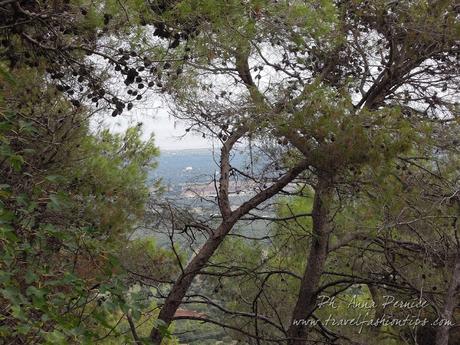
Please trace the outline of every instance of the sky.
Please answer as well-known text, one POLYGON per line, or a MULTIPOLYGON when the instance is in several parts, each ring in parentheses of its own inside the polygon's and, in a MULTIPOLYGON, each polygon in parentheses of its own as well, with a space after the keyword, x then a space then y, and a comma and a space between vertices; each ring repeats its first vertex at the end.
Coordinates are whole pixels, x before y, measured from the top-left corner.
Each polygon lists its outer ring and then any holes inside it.
MULTIPOLYGON (((147 90, 143 95, 144 99, 140 101, 133 101, 133 108, 129 111, 124 111, 121 115, 114 117, 110 116, 111 112, 101 112, 92 118, 91 128, 97 129, 99 125, 108 128, 112 131, 117 133, 122 132, 130 126, 133 126, 142 121, 143 127, 143 138, 148 139, 152 133, 155 135, 155 145, 160 148, 160 151, 169 150, 199 149, 206 148, 212 148, 213 144, 209 139, 203 139, 201 135, 195 134, 191 132, 186 132, 186 124, 173 118, 168 112, 169 110, 165 101, 161 96, 151 91, 147 90)), ((111 81, 116 89, 123 95, 127 89, 123 82, 124 78, 115 74, 111 81)), ((94 55, 90 57, 94 63, 100 64, 103 69, 106 63, 100 56, 94 55)), ((89 101, 89 107, 94 105, 89 101)))
POLYGON ((213 143, 209 140, 205 139, 200 135, 184 131, 187 127, 185 123, 177 120, 168 114, 168 110, 166 106, 159 101, 150 104, 135 104, 132 110, 115 117, 111 117, 110 114, 99 115, 95 121, 95 125, 102 125, 114 132, 121 132, 131 125, 135 125, 141 121, 143 125, 143 137, 148 138, 152 132, 155 136, 155 143, 162 151, 169 150, 199 149, 206 148, 212 148, 213 143))

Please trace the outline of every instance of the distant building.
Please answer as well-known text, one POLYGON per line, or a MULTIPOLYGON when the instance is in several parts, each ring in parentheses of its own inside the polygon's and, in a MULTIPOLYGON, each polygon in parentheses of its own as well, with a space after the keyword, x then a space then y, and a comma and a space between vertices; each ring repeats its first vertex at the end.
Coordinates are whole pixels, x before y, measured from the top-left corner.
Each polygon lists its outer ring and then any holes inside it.
MULTIPOLYGON (((188 184, 182 186, 182 190, 181 195, 186 198, 205 197, 217 197, 217 191, 214 182, 206 183, 188 184)), ((245 195, 254 191, 257 185, 254 181, 244 181, 242 182, 230 182, 229 189, 229 195, 245 195)))

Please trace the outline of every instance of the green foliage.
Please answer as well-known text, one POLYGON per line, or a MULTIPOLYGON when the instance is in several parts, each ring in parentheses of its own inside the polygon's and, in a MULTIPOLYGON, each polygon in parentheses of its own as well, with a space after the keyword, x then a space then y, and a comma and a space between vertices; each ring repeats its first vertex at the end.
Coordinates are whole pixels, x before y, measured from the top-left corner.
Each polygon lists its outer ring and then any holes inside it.
POLYGON ((158 153, 152 138, 145 142, 140 139, 141 127, 130 128, 123 134, 112 134, 105 130, 94 134, 89 131, 87 114, 82 108, 75 110, 38 75, 25 70, 14 73, 15 84, 3 85, 0 101, 0 167, 1 171, 0 228, 0 298, 3 308, 0 336, 11 342, 55 344, 78 343, 93 343, 91 339, 101 338, 101 333, 91 329, 94 322, 104 325, 110 330, 117 324, 113 319, 113 312, 126 313, 130 308, 138 312, 140 305, 135 300, 128 298, 124 289, 123 275, 117 262, 117 253, 125 236, 142 217, 149 192, 146 173, 155 166, 154 158, 158 153))
MULTIPOLYGON (((131 273, 135 281, 140 281, 145 283, 150 286, 153 285, 158 285, 158 282, 166 282, 174 280, 179 274, 179 268, 177 264, 177 259, 171 251, 157 246, 154 238, 147 238, 143 239, 137 239, 131 240, 127 246, 121 250, 120 260, 127 271, 131 273)), ((180 253, 179 259, 185 263, 185 256, 178 250, 175 251, 180 253)))
POLYGON ((10 84, 14 84, 15 83, 15 79, 14 78, 5 66, 2 66, 4 65, 0 63, 0 77, 6 81, 6 82, 10 84))
MULTIPOLYGON (((5 16, 0 19, 0 270, 1 338, 11 343, 133 343, 126 315, 136 322, 139 335, 145 338, 154 324, 170 335, 162 321, 149 321, 158 315, 141 311, 157 308, 147 285, 173 281, 179 273, 176 261, 187 262, 179 250, 179 259, 150 240, 127 241, 127 235, 141 221, 148 196, 147 171, 154 168, 157 151, 152 140, 140 140, 141 128, 136 126, 117 136, 106 130, 91 134, 82 96, 103 101, 109 93, 85 54, 99 48, 114 69, 126 73, 132 66, 155 75, 152 83, 173 96, 179 114, 212 131, 223 141, 242 126, 248 129, 246 138, 280 144, 276 165, 289 166, 300 157, 310 161, 305 183, 314 186, 318 177, 327 177, 334 194, 332 227, 330 247, 321 282, 326 294, 338 294, 346 304, 354 295, 361 303, 375 297, 364 285, 376 282, 380 289, 393 288, 402 298, 427 292, 442 310, 441 294, 448 290, 458 223, 458 157, 447 149, 459 133, 434 124, 446 110, 448 123, 459 110, 451 103, 456 87, 459 25, 457 7, 450 1, 334 1, 330 0, 288 1, 249 0, 109 1, 76 0, 29 3, 22 13, 8 0, 0 6, 5 16), (72 104, 49 85, 50 79, 74 99, 72 104), (152 40, 147 24, 153 24, 162 41, 152 40), (73 90, 76 75, 83 80, 80 91, 73 90), (340 242, 359 231, 363 234, 350 242, 340 242), (150 55, 150 60, 138 53, 138 49, 150 55)), ((312 240, 312 222, 309 216, 280 222, 269 231, 270 243, 228 238, 219 249, 203 285, 227 308, 249 310, 288 326, 312 240)), ((283 218, 312 211, 311 191, 300 196, 281 199, 277 215, 283 218)), ((331 330, 365 342, 376 341, 368 328, 362 336, 353 330, 336 327, 331 330)), ((317 312, 319 317, 335 312, 346 318, 356 317, 357 311, 342 307, 335 311, 328 307, 317 312)), ((264 336, 280 336, 280 330, 260 322, 255 331, 264 336)), ((390 327, 380 333, 389 335, 388 344, 397 343, 397 330, 390 327)), ((248 322, 231 319, 233 325, 253 332, 248 322)), ((115 96, 112 105, 123 106, 115 96)))

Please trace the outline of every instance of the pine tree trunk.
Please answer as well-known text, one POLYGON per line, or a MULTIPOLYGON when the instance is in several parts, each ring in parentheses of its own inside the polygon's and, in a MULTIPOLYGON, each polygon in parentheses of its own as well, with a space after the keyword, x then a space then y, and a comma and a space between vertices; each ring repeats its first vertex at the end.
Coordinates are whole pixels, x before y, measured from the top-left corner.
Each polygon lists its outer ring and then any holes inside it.
POLYGON ((299 320, 306 320, 310 317, 316 306, 317 297, 316 294, 324 268, 327 257, 330 231, 329 214, 331 191, 326 181, 320 181, 315 191, 314 203, 312 213, 313 226, 312 233, 312 240, 306 268, 302 279, 296 304, 291 319, 291 324, 288 330, 288 345, 302 345, 306 344, 306 338, 308 334, 308 330, 307 326, 295 322, 299 320))
MULTIPOLYGON (((459 302, 457 296, 460 285, 460 252, 456 257, 455 265, 453 270, 450 284, 444 304, 444 307, 441 316, 443 320, 452 322, 453 312, 457 306, 459 302)), ((449 341, 449 332, 451 327, 447 325, 442 325, 444 326, 439 327, 436 333, 436 340, 435 345, 448 345, 449 341)))
MULTIPOLYGON (((173 286, 172 289, 166 299, 158 317, 163 323, 161 329, 166 330, 173 320, 174 316, 194 278, 207 263, 215 251, 224 239, 226 234, 229 232, 233 224, 229 223, 223 223, 216 231, 217 236, 214 236, 207 241, 196 255, 187 266, 184 271, 173 286)), ((152 329, 150 337, 153 344, 160 345, 164 335, 158 328, 152 329)))

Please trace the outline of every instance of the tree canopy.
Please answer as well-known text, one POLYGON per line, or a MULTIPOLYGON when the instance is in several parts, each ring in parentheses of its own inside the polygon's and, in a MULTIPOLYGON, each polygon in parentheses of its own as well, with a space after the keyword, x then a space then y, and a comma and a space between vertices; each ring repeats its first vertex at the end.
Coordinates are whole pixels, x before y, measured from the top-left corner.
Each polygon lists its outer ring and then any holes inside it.
POLYGON ((194 330, 199 338, 225 329, 228 343, 305 345, 310 344, 457 344, 460 279, 458 140, 459 131, 460 39, 459 5, 451 0, 412 0, 404 1, 324 0, 300 1, 248 0, 52 1, 0 0, 0 230, 1 337, 11 344, 50 343, 164 344, 180 342, 180 335, 194 330), (92 126, 94 115, 125 116, 142 100, 151 102, 161 98, 168 104, 170 115, 188 125, 187 131, 218 141, 218 173, 211 178, 216 196, 208 200, 214 211, 208 215, 161 196, 161 182, 149 179, 159 153, 152 138, 143 141, 141 122, 120 135, 92 126), (232 162, 232 157, 241 146, 248 151, 249 163, 243 170, 232 162), (235 206, 232 186, 241 183, 249 194, 235 206), (130 236, 138 227, 157 235, 134 239, 130 236), (168 238, 167 246, 158 245, 153 237, 168 238), (406 317, 426 321, 414 326, 406 317), (262 236, 253 229, 262 226, 262 236), (364 316, 368 322, 355 325, 364 316))

